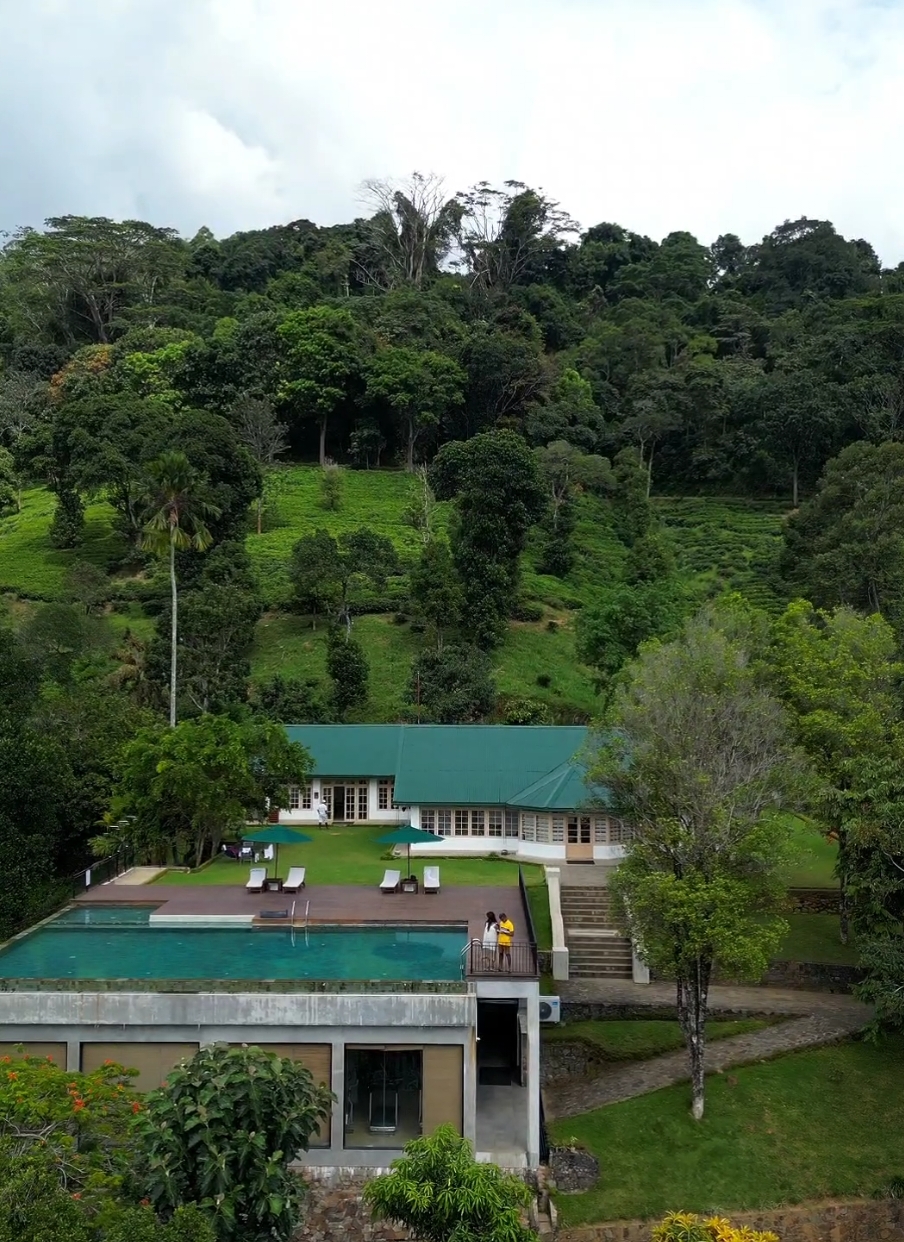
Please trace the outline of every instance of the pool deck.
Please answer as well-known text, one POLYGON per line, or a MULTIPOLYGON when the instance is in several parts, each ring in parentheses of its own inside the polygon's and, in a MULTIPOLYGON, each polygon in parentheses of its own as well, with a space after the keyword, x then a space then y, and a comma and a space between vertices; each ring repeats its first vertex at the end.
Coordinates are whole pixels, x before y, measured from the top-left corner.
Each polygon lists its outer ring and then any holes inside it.
POLYGON ((505 912, 515 921, 515 940, 526 940, 526 918, 518 886, 449 886, 436 894, 382 893, 374 886, 308 886, 299 893, 248 893, 242 885, 171 885, 125 886, 109 883, 94 888, 76 898, 77 905, 154 905, 153 922, 158 925, 232 925, 269 924, 285 927, 286 921, 272 917, 277 912, 290 911, 295 903, 295 924, 304 924, 307 911, 308 923, 334 925, 353 924, 467 924, 469 939, 482 938, 486 911, 505 912), (263 911, 271 916, 262 918, 263 911))

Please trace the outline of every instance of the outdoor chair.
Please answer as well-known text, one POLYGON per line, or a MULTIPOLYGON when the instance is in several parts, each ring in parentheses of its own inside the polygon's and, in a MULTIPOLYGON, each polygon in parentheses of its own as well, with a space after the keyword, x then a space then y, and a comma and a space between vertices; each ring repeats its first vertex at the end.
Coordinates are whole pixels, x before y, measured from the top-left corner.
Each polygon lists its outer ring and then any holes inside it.
POLYGON ((386 870, 383 878, 380 884, 380 890, 384 893, 394 893, 399 891, 401 880, 401 873, 397 870, 386 870))
POLYGON ((438 894, 440 890, 440 868, 437 866, 425 866, 423 876, 423 890, 425 894, 429 893, 438 894))
POLYGON ((283 892, 298 893, 305 885, 306 868, 296 866, 291 868, 286 879, 283 884, 283 892))
POLYGON ((267 873, 266 868, 252 868, 245 888, 250 892, 259 893, 263 891, 267 873))

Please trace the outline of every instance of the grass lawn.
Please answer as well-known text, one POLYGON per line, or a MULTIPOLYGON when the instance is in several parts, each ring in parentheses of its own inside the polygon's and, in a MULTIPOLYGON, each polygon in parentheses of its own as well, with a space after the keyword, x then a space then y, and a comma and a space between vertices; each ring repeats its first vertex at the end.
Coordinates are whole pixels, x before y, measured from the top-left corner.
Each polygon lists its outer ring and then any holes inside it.
MULTIPOLYGON (((684 1048, 684 1039, 677 1020, 589 1020, 557 1026, 547 1026, 542 1029, 542 1040, 550 1043, 580 1041, 591 1044, 605 1061, 628 1061, 641 1060, 684 1048)), ((711 1021, 706 1024, 707 1039, 714 1040, 749 1033, 762 1029, 782 1019, 748 1019, 724 1021, 711 1021)))
POLYGON ((802 816, 784 815, 792 835, 797 856, 788 874, 788 887, 811 888, 838 888, 838 881, 834 874, 837 857, 837 845, 829 840, 817 824, 802 816))
POLYGON ((840 940, 840 924, 838 915, 824 913, 798 913, 784 916, 791 928, 776 956, 781 960, 821 963, 857 965, 858 961, 857 949, 850 943, 842 944, 840 940))
POLYGON ((598 1187, 585 1193, 557 1198, 563 1225, 662 1215, 672 1209, 719 1213, 776 1206, 818 1198, 871 1195, 902 1172, 901 1136, 904 1131, 904 1093, 900 1090, 904 1062, 904 1039, 897 1037, 880 1044, 848 1043, 788 1056, 707 1078, 706 1118, 696 1124, 689 1114, 689 1090, 686 1083, 553 1124, 551 1140, 560 1144, 575 1138, 599 1156, 602 1173, 598 1187))
MULTIPOLYGON (((291 865, 305 865, 310 883, 330 885, 377 885, 389 861, 383 857, 389 848, 377 840, 392 829, 386 825, 348 825, 323 830, 318 827, 303 830, 313 838, 309 844, 280 847, 279 870, 284 876, 291 865)), ((412 869, 418 874, 423 865, 440 864, 442 885, 491 886, 517 885, 518 864, 508 859, 472 858, 450 858, 431 853, 430 858, 412 856, 412 869)), ((247 879, 247 867, 221 857, 195 872, 168 871, 155 882, 159 884, 237 884, 247 879)), ((544 869, 539 865, 522 864, 540 949, 551 947, 551 931, 544 869)))
POLYGON ((90 561, 103 568, 123 551, 123 543, 112 531, 113 509, 103 501, 86 505, 84 538, 80 546, 74 549, 61 550, 50 547, 48 534, 55 506, 55 498, 45 487, 24 490, 22 511, 0 518, 0 591, 11 591, 24 598, 46 600, 62 600, 66 598, 65 577, 67 570, 78 561, 90 561))

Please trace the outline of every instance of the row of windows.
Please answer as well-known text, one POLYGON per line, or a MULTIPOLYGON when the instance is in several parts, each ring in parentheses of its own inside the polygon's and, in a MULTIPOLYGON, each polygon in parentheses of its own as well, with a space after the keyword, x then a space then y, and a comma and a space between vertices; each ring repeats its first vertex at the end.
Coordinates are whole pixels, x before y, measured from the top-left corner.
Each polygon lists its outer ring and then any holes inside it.
MULTIPOLYGON (((421 827, 440 836, 508 838, 540 843, 562 843, 566 841, 599 844, 623 844, 631 839, 631 830, 623 822, 603 814, 577 815, 519 812, 498 808, 424 808, 421 812, 421 827)), ((348 822, 368 819, 368 781, 361 780, 323 785, 321 795, 332 817, 348 822), (337 798, 342 803, 334 809, 337 798)), ((288 810, 310 810, 312 806, 311 787, 290 786, 288 810)), ((394 783, 390 777, 378 781, 378 809, 387 811, 393 805, 394 783)))
POLYGON ((577 815, 530 813, 520 813, 499 808, 481 809, 447 808, 423 808, 421 812, 421 827, 440 836, 513 838, 538 843, 555 843, 622 844, 632 839, 630 830, 622 821, 603 815, 577 815))
POLYGON ((421 825, 424 830, 443 836, 507 837, 517 839, 519 835, 519 817, 517 812, 505 811, 500 808, 480 809, 426 808, 421 810, 421 825))

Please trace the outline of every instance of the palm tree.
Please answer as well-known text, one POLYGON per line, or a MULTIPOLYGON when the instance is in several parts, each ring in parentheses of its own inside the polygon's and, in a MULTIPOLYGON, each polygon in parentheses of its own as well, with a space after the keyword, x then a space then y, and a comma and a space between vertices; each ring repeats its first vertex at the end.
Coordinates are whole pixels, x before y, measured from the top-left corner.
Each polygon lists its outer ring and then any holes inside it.
POLYGON ((204 519, 219 516, 221 511, 204 499, 202 482, 183 452, 165 451, 147 467, 148 483, 144 498, 144 510, 149 516, 142 529, 141 546, 160 556, 169 555, 172 612, 171 629, 170 708, 170 727, 176 725, 178 604, 175 553, 192 548, 203 552, 213 542, 204 519))

